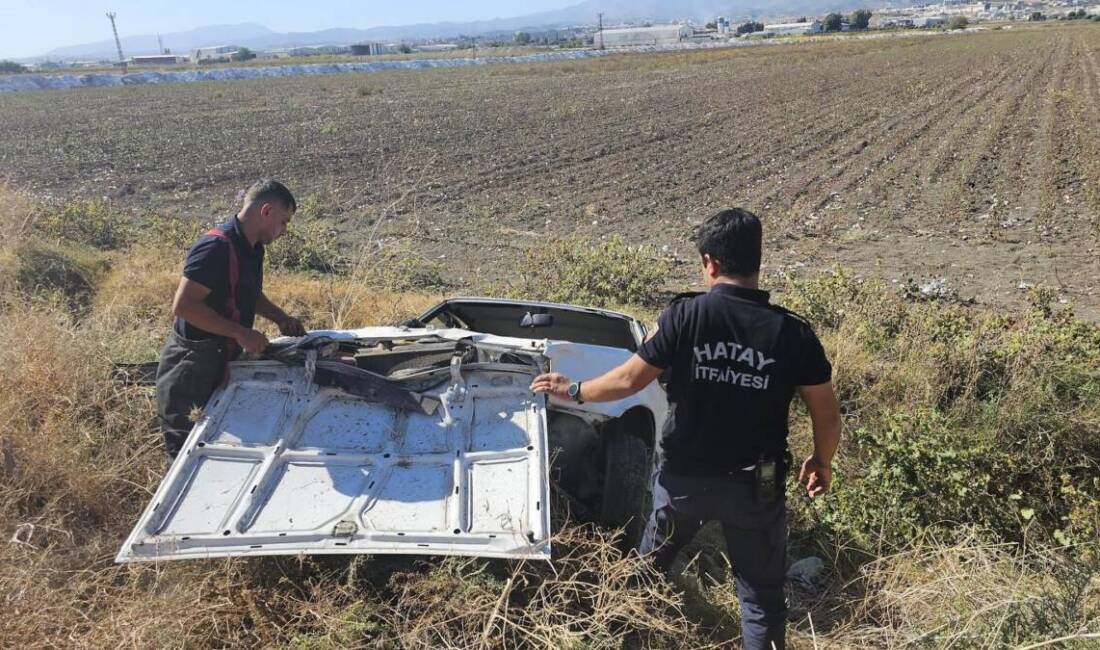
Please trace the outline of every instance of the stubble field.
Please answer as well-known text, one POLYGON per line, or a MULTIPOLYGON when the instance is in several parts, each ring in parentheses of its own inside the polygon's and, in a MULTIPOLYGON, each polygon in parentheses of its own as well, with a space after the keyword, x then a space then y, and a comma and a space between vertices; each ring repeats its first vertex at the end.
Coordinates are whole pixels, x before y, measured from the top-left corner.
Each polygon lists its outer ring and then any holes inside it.
MULTIPOLYGON (((600 236, 617 233, 693 262, 689 227, 721 207, 745 204, 767 218, 768 271, 817 270, 838 264, 914 287, 942 278, 931 290, 998 306, 1020 302, 1028 285, 1048 286, 1087 320, 1100 319, 1100 138, 1100 27, 1089 25, 991 31, 979 34, 612 57, 601 60, 427 71, 23 94, 0 97, 0 173, 12 187, 50 196, 106 195, 126 204, 201 217, 229 210, 238 190, 260 175, 287 179, 298 193, 318 195, 349 245, 369 230, 383 236, 412 235, 417 247, 444 262, 460 287, 492 279, 525 249, 572 232, 600 236)), ((694 264, 681 264, 680 279, 692 277, 694 264)))

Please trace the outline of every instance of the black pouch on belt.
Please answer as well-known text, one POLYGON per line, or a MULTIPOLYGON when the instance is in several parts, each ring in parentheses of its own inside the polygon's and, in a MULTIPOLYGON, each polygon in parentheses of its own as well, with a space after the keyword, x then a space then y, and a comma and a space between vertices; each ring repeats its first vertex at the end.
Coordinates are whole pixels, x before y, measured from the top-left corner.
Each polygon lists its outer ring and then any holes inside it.
POLYGON ((766 460, 762 458, 756 463, 755 474, 755 488, 757 505, 762 507, 773 504, 780 494, 780 487, 776 460, 766 460))

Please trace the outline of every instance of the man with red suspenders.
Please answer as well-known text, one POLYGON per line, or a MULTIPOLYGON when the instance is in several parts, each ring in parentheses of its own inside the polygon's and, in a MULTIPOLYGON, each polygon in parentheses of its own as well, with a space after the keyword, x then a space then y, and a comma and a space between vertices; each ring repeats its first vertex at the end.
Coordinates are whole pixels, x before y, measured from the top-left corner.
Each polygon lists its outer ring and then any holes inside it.
POLYGON ((272 303, 263 293, 263 269, 264 247, 283 235, 296 209, 296 201, 288 189, 276 180, 261 180, 246 192, 243 206, 235 217, 204 234, 189 250, 173 303, 174 325, 161 354, 156 383, 157 407, 167 454, 174 459, 182 447, 192 427, 190 414, 195 407, 203 407, 224 379, 228 362, 242 351, 254 355, 262 352, 268 344, 267 337, 252 327, 257 314, 275 322, 283 336, 300 336, 306 334, 302 323, 272 303))

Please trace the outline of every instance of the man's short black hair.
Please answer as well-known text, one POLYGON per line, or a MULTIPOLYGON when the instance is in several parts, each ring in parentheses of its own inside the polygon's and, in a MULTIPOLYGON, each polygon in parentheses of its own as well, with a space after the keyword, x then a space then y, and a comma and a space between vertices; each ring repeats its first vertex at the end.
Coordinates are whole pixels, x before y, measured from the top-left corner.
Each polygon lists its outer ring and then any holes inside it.
POLYGON ((758 216, 742 208, 733 208, 719 212, 705 220, 696 230, 695 241, 700 256, 709 255, 718 262, 723 275, 747 276, 758 272, 761 264, 762 226, 758 216))
POLYGON ((295 212, 297 208, 296 201, 291 192, 280 182, 269 179, 263 179, 253 184, 246 192, 244 199, 245 204, 273 201, 277 201, 291 212, 295 212))

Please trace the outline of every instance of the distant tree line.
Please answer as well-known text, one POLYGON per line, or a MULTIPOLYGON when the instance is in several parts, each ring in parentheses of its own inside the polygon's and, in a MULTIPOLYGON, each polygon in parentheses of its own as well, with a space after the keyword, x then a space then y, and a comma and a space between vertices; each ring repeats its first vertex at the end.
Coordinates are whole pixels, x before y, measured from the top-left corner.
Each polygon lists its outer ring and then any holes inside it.
POLYGON ((0 74, 19 74, 28 72, 28 68, 25 66, 16 62, 8 60, 2 60, 0 63, 0 74))
POLYGON ((765 26, 759 22, 749 21, 738 26, 736 31, 737 35, 741 35, 763 31, 765 26))
POLYGON ((844 23, 848 24, 850 30, 864 30, 869 28, 870 20, 873 14, 870 10, 864 9, 855 10, 846 20, 845 16, 839 13, 829 13, 823 20, 824 31, 829 32, 837 32, 842 31, 844 23))
POLYGON ((237 62, 248 61, 257 58, 257 54, 247 47, 240 47, 236 52, 231 55, 231 60, 237 62))

